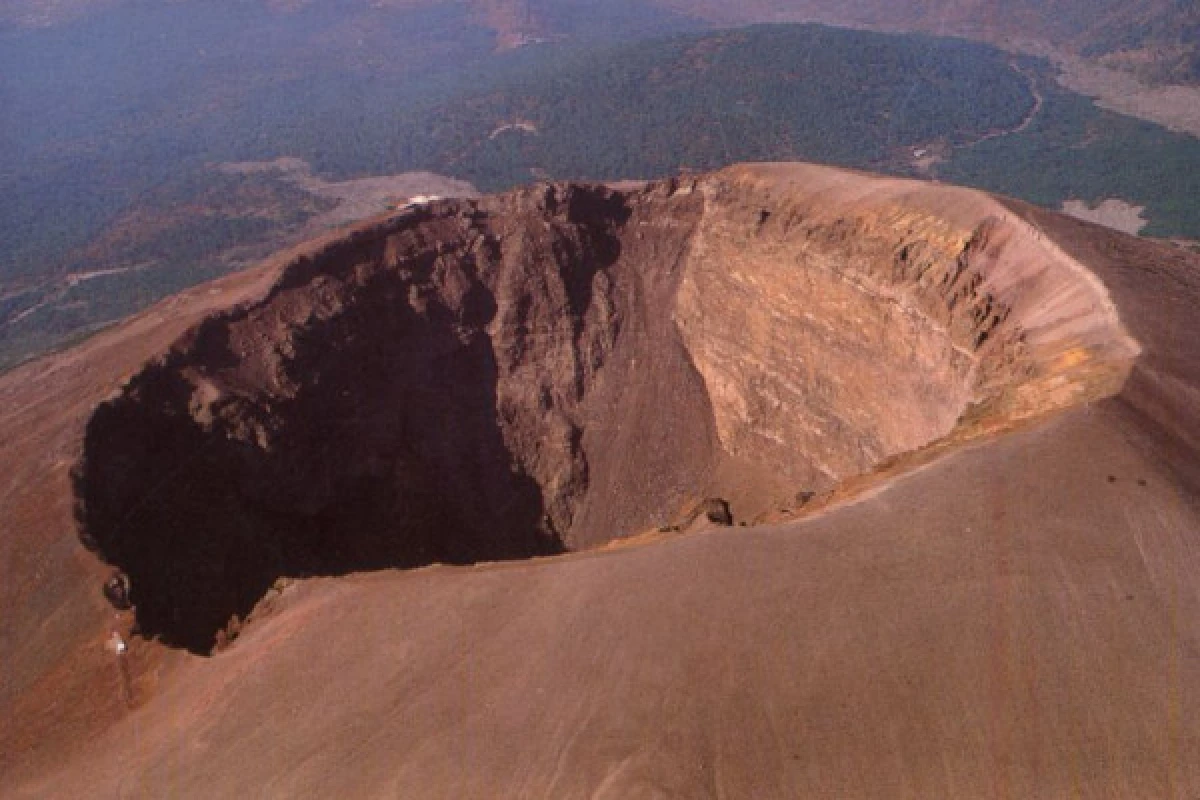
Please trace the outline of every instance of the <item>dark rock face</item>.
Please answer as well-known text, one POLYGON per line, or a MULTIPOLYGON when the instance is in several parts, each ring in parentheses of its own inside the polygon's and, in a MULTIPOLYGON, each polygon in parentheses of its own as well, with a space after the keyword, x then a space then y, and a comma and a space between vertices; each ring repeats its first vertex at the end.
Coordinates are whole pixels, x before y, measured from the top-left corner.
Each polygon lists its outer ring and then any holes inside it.
MULTIPOLYGON (((621 482, 622 476, 604 474, 629 458, 589 460, 588 422, 647 398, 644 391, 598 376, 617 352, 627 360, 658 346, 645 340, 645 295, 670 287, 670 274, 639 276, 620 264, 622 246, 616 235, 635 213, 624 197, 605 190, 543 188, 476 205, 443 205, 346 240, 291 265, 269 297, 255 306, 211 319, 135 378, 119 398, 98 408, 89 426, 78 482, 83 532, 107 560, 127 572, 141 630, 173 644, 204 652, 233 614, 244 617, 277 577, 542 556, 563 551, 581 514, 594 526, 640 524, 637 499, 590 508, 585 497, 589 483, 621 482)), ((664 378, 687 368, 685 357, 667 351, 644 355, 665 364, 664 378)), ((690 478, 687 466, 644 491, 660 495, 690 478)), ((677 259, 687 233, 683 228, 662 252, 677 259)), ((703 421, 690 432, 706 443, 705 415, 690 414, 703 421)), ((663 394, 686 389, 686 378, 663 388, 663 394)), ((702 402, 703 394, 694 378, 690 401, 702 402)), ((671 498, 652 496, 651 508, 671 498)))
POLYGON ((712 523, 723 526, 731 526, 733 523, 733 518, 728 503, 724 500, 720 498, 712 498, 705 501, 703 505, 703 511, 706 519, 712 523))
POLYGON ((130 599, 130 587, 128 577, 120 571, 115 571, 103 585, 103 594, 115 610, 123 611, 128 610, 132 607, 130 599))
POLYGON ((601 187, 541 186, 477 201, 440 202, 357 230, 294 259, 264 299, 211 318, 187 334, 92 415, 76 476, 81 538, 124 575, 142 633, 203 653, 235 616, 243 620, 276 578, 530 557, 583 548, 669 523, 699 496, 726 498, 701 509, 712 522, 726 525, 838 481, 992 416, 1027 416, 1124 380, 1113 359, 1126 353, 1103 307, 1068 269, 1045 265, 1009 222, 993 219, 982 228, 957 228, 936 212, 890 204, 843 212, 762 190, 754 170, 621 192, 601 187), (1018 295, 1031 287, 1070 292, 1079 311, 1055 316, 1018 295))

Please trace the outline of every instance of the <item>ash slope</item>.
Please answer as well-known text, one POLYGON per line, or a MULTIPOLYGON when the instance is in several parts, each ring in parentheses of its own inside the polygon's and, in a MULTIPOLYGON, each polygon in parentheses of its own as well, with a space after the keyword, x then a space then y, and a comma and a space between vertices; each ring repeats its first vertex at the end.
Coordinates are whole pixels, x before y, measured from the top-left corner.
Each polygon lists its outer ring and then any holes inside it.
MULTIPOLYGON (((19 791, 31 796, 139 785, 148 793, 416 795, 675 796, 1184 796, 1200 787, 1198 729, 1197 455, 1199 362, 1193 352, 1200 263, 1183 253, 972 192, 797 165, 738 167, 686 185, 619 193, 596 189, 543 189, 430 212, 424 220, 388 221, 362 235, 386 242, 438 225, 476 231, 481 210, 499 231, 499 257, 468 280, 451 279, 454 247, 433 256, 424 277, 429 311, 452 297, 501 297, 495 275, 535 262, 566 305, 575 262, 551 243, 584 236, 571 219, 572 198, 614 210, 582 220, 623 246, 595 265, 584 324, 540 341, 569 363, 592 330, 610 332, 594 372, 561 385, 549 357, 528 361, 579 436, 557 451, 587 461, 586 476, 532 458, 517 417, 498 414, 498 445, 537 489, 544 527, 564 544, 583 547, 625 533, 668 498, 631 480, 638 502, 609 510, 602 453, 624 460, 638 445, 588 442, 592 426, 631 418, 593 405, 609 370, 623 377, 616 402, 642 391, 628 342, 673 346, 708 434, 681 493, 723 491, 743 518, 777 507, 780 494, 824 477, 831 485, 862 471, 904 472, 903 452, 927 445, 945 455, 921 469, 881 482, 856 502, 787 524, 671 538, 649 546, 465 570, 447 567, 314 581, 283 591, 228 651, 200 660, 135 640, 128 712, 111 692, 101 644, 108 622, 77 593, 54 597, 62 577, 31 576, 4 623, 19 681, 18 726, 3 748, 19 791), (685 242, 681 257, 622 260, 665 242, 685 242), (73 623, 68 636, 49 640, 40 616, 73 623), (665 317, 663 340, 628 333, 665 317), (668 302, 643 311, 629 298, 654 296, 668 302), (611 515, 588 529, 590 501, 611 515), (573 492, 558 494, 560 476, 574 476, 573 492), (54 646, 71 671, 51 669, 54 646), (55 723, 35 737, 37 714, 55 723), (621 325, 597 323, 602 307, 621 325)), ((318 246, 248 307, 204 324, 132 381, 92 422, 138 408, 151 425, 183 408, 196 423, 244 420, 265 400, 305 411, 302 388, 286 381, 289 353, 265 361, 238 357, 238 326, 258 314, 297 331, 285 297, 325 273, 318 246), (205 361, 205 332, 221 329, 223 360, 205 361)), ((74 356, 108 373, 62 378, 82 400, 120 378, 112 353, 135 343, 118 331, 74 356)), ((490 325, 507 305, 482 303, 482 316, 457 322, 455 354, 487 342, 495 361, 519 340, 490 325)), ((22 499, 64 484, 30 467, 22 495, 6 501, 37 521, 22 499)), ((348 259, 345 276, 395 275, 384 246, 381 257, 348 259)), ((58 422, 62 442, 81 437, 79 417, 58 422)), ((116 425, 109 453, 135 452, 116 425)), ((16 555, 31 550, 29 534, 5 537, 16 555)), ((512 378, 495 370, 497 403, 512 378)), ((74 574, 96 567, 81 553, 74 574)))

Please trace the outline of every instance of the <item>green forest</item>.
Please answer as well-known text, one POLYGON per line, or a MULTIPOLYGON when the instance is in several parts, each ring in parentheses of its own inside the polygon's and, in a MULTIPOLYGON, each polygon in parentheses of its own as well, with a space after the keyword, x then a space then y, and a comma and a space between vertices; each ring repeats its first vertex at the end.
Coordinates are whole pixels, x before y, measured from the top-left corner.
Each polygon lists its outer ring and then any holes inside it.
POLYGON ((530 63, 515 63, 450 101, 397 110, 382 120, 369 112, 346 118, 341 134, 331 142, 319 128, 307 129, 314 140, 301 150, 322 169, 332 172, 395 172, 422 167, 467 178, 486 191, 505 188, 543 174, 557 178, 600 179, 655 177, 684 168, 709 169, 744 160, 801 159, 853 166, 884 165, 895 148, 937 139, 960 145, 993 130, 1016 125, 1035 102, 1027 81, 998 50, 962 41, 921 36, 892 36, 811 26, 764 26, 716 34, 692 35, 579 55, 545 51, 530 63), (362 143, 387 137, 391 146, 373 151, 362 143), (500 128, 518 122, 531 124, 537 132, 500 128))

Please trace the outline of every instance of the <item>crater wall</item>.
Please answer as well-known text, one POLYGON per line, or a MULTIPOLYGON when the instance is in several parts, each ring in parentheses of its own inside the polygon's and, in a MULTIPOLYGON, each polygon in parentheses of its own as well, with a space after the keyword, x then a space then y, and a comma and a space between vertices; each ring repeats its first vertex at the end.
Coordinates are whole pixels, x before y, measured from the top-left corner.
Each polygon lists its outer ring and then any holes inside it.
POLYGON ((208 319, 135 377, 92 417, 75 479, 82 538, 128 577, 141 632, 202 653, 280 577, 529 557, 588 547, 677 521, 704 497, 724 497, 738 520, 872 469, 882 461, 951 436, 969 436, 1118 390, 1137 351, 1098 281, 999 205, 974 191, 915 194, 905 182, 846 180, 847 172, 761 165, 619 191, 601 186, 543 185, 480 200, 441 202, 365 226, 296 258, 262 300, 208 319))

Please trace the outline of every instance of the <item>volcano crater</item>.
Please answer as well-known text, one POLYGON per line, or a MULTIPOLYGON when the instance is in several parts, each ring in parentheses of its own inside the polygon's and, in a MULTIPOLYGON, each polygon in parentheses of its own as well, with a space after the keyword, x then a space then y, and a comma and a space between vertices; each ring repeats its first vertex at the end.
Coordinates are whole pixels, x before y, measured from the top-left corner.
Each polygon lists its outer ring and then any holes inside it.
POLYGON ((1137 353, 1101 283, 997 202, 967 189, 920 195, 906 182, 873 182, 870 197, 839 192, 840 172, 749 166, 619 190, 601 185, 543 184, 497 196, 419 206, 307 246, 284 262, 266 295, 205 320, 132 378, 91 416, 75 478, 80 536, 126 578, 141 633, 204 654, 235 619, 244 619, 278 578, 536 557, 576 550, 677 523, 706 498, 723 497, 735 520, 749 521, 947 438, 965 439, 1119 390, 1137 353))

